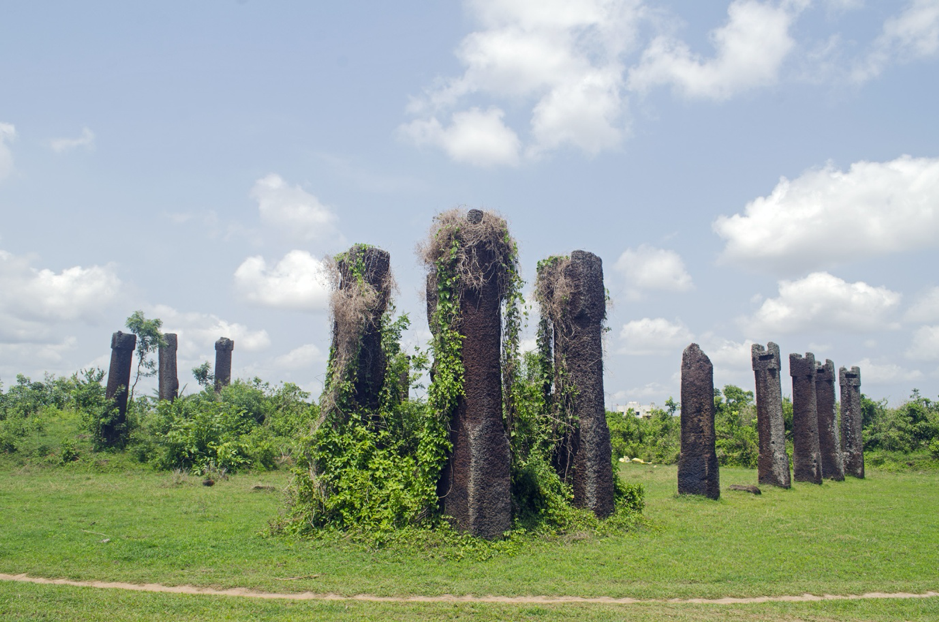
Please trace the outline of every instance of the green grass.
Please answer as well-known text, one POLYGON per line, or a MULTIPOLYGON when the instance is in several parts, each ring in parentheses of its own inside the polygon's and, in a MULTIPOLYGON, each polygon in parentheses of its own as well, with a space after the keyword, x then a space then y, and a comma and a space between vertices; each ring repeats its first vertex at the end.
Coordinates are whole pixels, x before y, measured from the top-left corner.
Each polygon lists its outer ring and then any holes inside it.
MULTIPOLYGON (((0 572, 75 579, 250 588, 271 591, 385 595, 561 595, 627 597, 649 599, 775 595, 939 591, 939 473, 893 473, 870 469, 868 480, 796 486, 788 491, 766 488, 761 496, 725 490, 732 483, 755 484, 755 470, 725 468, 721 472, 724 493, 720 501, 675 496, 675 467, 623 466, 625 480, 646 485, 648 525, 628 533, 602 538, 580 534, 547 542, 523 537, 514 553, 456 559, 453 545, 372 549, 334 537, 311 542, 262 535, 284 504, 280 493, 255 486, 283 488, 287 476, 283 472, 237 475, 205 488, 199 478, 147 471, 108 471, 109 466, 90 463, 54 468, 23 466, 0 472, 0 572)), ((268 618, 273 619, 457 619, 471 615, 483 619, 859 619, 937 619, 939 600, 762 604, 729 606, 647 603, 640 605, 487 605, 258 602, 220 597, 128 593, 0 582, 1 619, 152 619, 165 610, 165 618, 192 619, 268 618)))

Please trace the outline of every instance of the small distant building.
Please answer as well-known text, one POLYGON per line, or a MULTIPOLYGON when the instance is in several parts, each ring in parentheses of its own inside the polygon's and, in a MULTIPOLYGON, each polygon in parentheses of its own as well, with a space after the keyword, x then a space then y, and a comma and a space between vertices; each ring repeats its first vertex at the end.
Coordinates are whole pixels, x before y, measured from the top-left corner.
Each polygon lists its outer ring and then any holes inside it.
POLYGON ((621 412, 625 416, 631 410, 636 417, 645 418, 649 418, 653 410, 659 409, 654 402, 644 405, 635 401, 631 401, 623 405, 616 405, 613 409, 617 412, 621 412))

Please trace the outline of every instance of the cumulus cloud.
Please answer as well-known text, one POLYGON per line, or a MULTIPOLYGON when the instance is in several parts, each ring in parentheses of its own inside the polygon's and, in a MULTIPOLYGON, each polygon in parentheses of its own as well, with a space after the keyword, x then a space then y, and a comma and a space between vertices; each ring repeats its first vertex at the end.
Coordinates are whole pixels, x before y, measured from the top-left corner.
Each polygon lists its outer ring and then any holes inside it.
POLYGON ((821 169, 808 171, 792 181, 783 177, 769 196, 757 198, 747 204, 743 214, 719 217, 713 224, 713 230, 727 242, 720 258, 722 262, 786 273, 822 268, 842 262, 936 245, 939 240, 939 158, 914 158, 906 155, 884 163, 862 161, 853 164, 846 173, 829 164, 821 169))
POLYGON ((261 222, 282 229, 289 237, 302 241, 314 241, 335 240, 341 243, 341 236, 337 227, 338 218, 332 210, 324 205, 313 195, 308 193, 298 185, 291 186, 279 175, 272 173, 256 181, 250 195, 258 202, 261 222))
POLYGON ((911 0, 902 12, 890 18, 885 22, 881 33, 875 41, 868 55, 856 65, 851 73, 851 78, 854 82, 861 83, 877 77, 891 64, 909 62, 914 60, 936 56, 939 52, 939 3, 935 0, 911 0))
POLYGON ((907 311, 904 316, 905 320, 913 322, 930 322, 939 321, 939 287, 932 287, 921 294, 916 301, 907 311))
POLYGON ((742 324, 746 333, 755 338, 772 340, 772 335, 811 331, 866 332, 897 328, 891 317, 899 304, 901 295, 884 287, 873 287, 863 282, 849 283, 826 272, 816 272, 800 280, 779 282, 779 297, 766 299, 753 316, 742 320, 742 324))
POLYGON ((425 120, 419 119, 401 127, 399 132, 415 144, 421 146, 427 145, 443 149, 453 161, 481 167, 497 165, 518 165, 520 142, 515 132, 503 124, 503 111, 493 107, 483 112, 478 107, 469 110, 453 113, 450 126, 445 127, 435 118, 425 120))
POLYGON ((272 344, 266 330, 253 330, 240 323, 226 321, 213 314, 196 312, 182 312, 165 305, 158 305, 152 308, 152 316, 160 318, 163 322, 163 331, 178 334, 178 353, 189 360, 210 355, 206 353, 214 353, 214 344, 221 336, 234 340, 236 350, 251 352, 264 350, 272 344))
POLYGON ((627 296, 634 299, 640 298, 643 291, 664 291, 681 292, 693 289, 693 283, 680 256, 674 251, 656 248, 646 245, 642 245, 637 248, 624 251, 615 265, 615 269, 624 275, 627 285, 627 296))
POLYGON ((718 337, 712 333, 707 333, 699 338, 702 349, 708 356, 717 371, 752 371, 751 348, 754 342, 749 339, 739 342, 718 337))
POLYGON ((504 98, 522 111, 530 111, 530 139, 524 153, 533 158, 568 144, 589 154, 616 147, 623 138, 625 109, 623 53, 635 45, 636 29, 646 10, 640 0, 469 0, 466 7, 481 28, 465 36, 455 54, 466 70, 461 76, 441 80, 420 97, 412 99, 407 111, 420 118, 402 126, 402 134, 418 143, 439 146, 455 161, 481 166, 516 165, 521 142, 516 132, 504 125, 500 108, 490 108, 487 117, 476 111, 475 126, 485 121, 490 135, 498 137, 498 157, 471 157, 456 147, 460 113, 455 113, 451 125, 444 129, 439 119, 440 113, 457 108, 468 98, 504 98))
POLYGON ((875 363, 868 358, 866 358, 854 364, 860 368, 861 373, 862 385, 886 385, 911 382, 922 378, 923 374, 918 370, 910 370, 893 363, 888 362, 884 363, 875 363))
POLYGON ((320 361, 325 360, 321 351, 316 345, 311 343, 303 345, 283 355, 276 357, 273 362, 274 366, 280 369, 294 369, 308 367, 314 363, 320 361))
POLYGON ((234 274, 236 289, 245 300, 261 306, 298 311, 318 311, 327 309, 329 300, 329 280, 327 267, 323 261, 302 250, 292 250, 274 265, 269 266, 262 256, 247 257, 237 269, 234 274))
POLYGON ((679 352, 695 338, 685 325, 679 321, 673 322, 663 318, 644 318, 625 323, 620 332, 620 337, 623 342, 620 353, 630 355, 661 355, 679 352))
POLYGON ((9 176, 13 169, 13 159, 12 154, 7 143, 12 143, 16 137, 16 131, 14 125, 6 123, 0 123, 0 182, 9 176))
POLYGON ((919 328, 914 332, 912 341, 906 352, 906 357, 916 360, 932 361, 939 360, 939 326, 923 326, 919 328))
POLYGON ((50 147, 56 153, 62 153, 70 151, 80 147, 84 148, 89 151, 93 151, 95 147, 95 134, 89 128, 84 127, 81 134, 78 138, 62 138, 50 140, 50 147))
POLYGON ((729 5, 727 23, 709 34, 715 50, 715 56, 706 60, 693 53, 684 42, 665 36, 656 37, 644 52, 640 64, 629 71, 629 87, 642 92, 659 85, 672 85, 676 91, 689 98, 725 100, 741 92, 776 83, 781 66, 795 45, 789 31, 805 2, 785 2, 779 5, 751 0, 736 0, 729 5))

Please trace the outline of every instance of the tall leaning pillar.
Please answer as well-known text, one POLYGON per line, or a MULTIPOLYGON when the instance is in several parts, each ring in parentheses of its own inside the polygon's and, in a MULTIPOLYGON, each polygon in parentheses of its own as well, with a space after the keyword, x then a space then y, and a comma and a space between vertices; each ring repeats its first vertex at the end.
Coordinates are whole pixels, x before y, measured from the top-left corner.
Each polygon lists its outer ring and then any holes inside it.
POLYGON ((855 366, 848 370, 843 367, 839 369, 841 397, 841 443, 845 473, 854 477, 865 478, 862 431, 863 421, 861 406, 861 395, 860 391, 861 377, 859 368, 855 366))
POLYGON ((215 346, 216 353, 215 372, 215 391, 220 392, 224 386, 230 386, 231 378, 231 373, 232 351, 234 347, 234 341, 228 338, 222 337, 216 341, 215 346))
POLYGON ((105 443, 110 446, 116 445, 121 442, 126 420, 126 413, 133 355, 136 344, 136 334, 126 334, 118 331, 112 335, 111 348, 111 355, 106 392, 106 398, 114 402, 118 411, 117 416, 102 428, 101 432, 105 443))
POLYGON ((768 341, 766 348, 758 344, 753 344, 751 348, 752 367, 755 374, 757 417, 759 441, 758 480, 761 485, 769 485, 787 488, 791 486, 789 459, 786 451, 784 418, 782 408, 779 345, 768 341))
POLYGON ((815 376, 816 366, 814 355, 806 352, 805 358, 798 354, 790 354, 790 371, 793 387, 793 474, 795 481, 822 484, 822 474, 819 450, 819 442, 815 376))
POLYGON ((716 499, 720 497, 719 471, 715 445, 716 438, 714 423, 715 415, 713 373, 713 365, 697 344, 693 343, 683 351, 681 370, 681 447, 678 468, 678 494, 694 494, 716 499))
POLYGON ((160 400, 171 401, 175 400, 178 395, 179 385, 177 367, 177 354, 178 336, 174 333, 167 333, 163 335, 165 343, 158 350, 158 387, 160 400))
POLYGON ((819 441, 819 447, 821 462, 822 478, 838 481, 844 481, 844 470, 837 424, 835 392, 835 369, 834 364, 830 359, 826 359, 826 363, 817 365, 816 374, 816 395, 819 441))

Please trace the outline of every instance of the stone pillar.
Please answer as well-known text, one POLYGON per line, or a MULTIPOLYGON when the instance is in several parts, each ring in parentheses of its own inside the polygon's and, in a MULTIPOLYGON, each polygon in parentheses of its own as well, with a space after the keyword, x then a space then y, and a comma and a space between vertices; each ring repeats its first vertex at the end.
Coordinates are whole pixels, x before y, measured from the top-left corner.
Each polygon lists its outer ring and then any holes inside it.
MULTIPOLYGON (((501 334, 501 295, 497 271, 502 269, 491 247, 482 243, 467 251, 475 254, 483 274, 474 275, 473 282, 482 283, 478 288, 464 281, 460 305, 459 331, 462 336, 462 361, 464 368, 464 395, 460 397, 450 423, 451 454, 443 472, 439 489, 443 498, 444 513, 452 517, 458 529, 483 538, 498 538, 511 528, 510 451, 502 419, 501 334)), ((479 210, 468 210, 464 227, 469 231, 464 239, 473 241, 472 229, 482 222, 484 214, 479 210)), ((428 299, 428 309, 432 307, 436 298, 436 286, 428 284, 434 295, 428 299)))
POLYGON ((712 499, 718 499, 720 495, 719 470, 715 446, 715 416, 713 374, 713 365, 697 344, 693 343, 683 351, 681 370, 681 448, 678 467, 678 494, 693 494, 706 496, 712 499))
POLYGON ((382 249, 356 244, 340 257, 337 263, 340 280, 338 290, 333 296, 334 319, 332 349, 339 361, 344 361, 347 355, 353 358, 349 363, 355 370, 352 398, 355 406, 374 411, 378 409, 381 391, 384 384, 386 362, 381 346, 381 318, 386 310, 390 296, 390 254, 382 249), (356 266, 363 273, 357 276, 356 266))
POLYGON ((855 366, 850 371, 843 367, 839 371, 841 398, 841 446, 843 453, 843 461, 845 473, 854 477, 865 478, 862 431, 863 421, 861 406, 861 395, 860 391, 861 377, 859 368, 855 366))
POLYGON ((177 369, 177 345, 178 343, 177 334, 171 333, 167 333, 163 335, 165 345, 160 347, 158 353, 158 362, 159 399, 171 401, 175 400, 178 395, 179 385, 177 369))
POLYGON ((759 441, 758 476, 759 484, 789 488, 791 484, 789 462, 785 440, 785 427, 782 406, 779 345, 768 341, 766 348, 758 344, 753 344, 751 348, 751 359, 755 377, 756 399, 759 441))
POLYGON ((610 437, 606 420, 604 399, 602 334, 606 303, 601 258, 591 253, 577 249, 571 254, 569 263, 564 266, 564 278, 570 288, 567 293, 567 302, 562 312, 566 319, 564 327, 555 324, 556 354, 563 360, 569 381, 573 387, 572 408, 577 427, 574 433, 573 454, 573 482, 574 504, 579 507, 590 508, 600 519, 611 515, 614 510, 614 491, 610 437))
POLYGON ((793 387, 793 437, 794 441, 793 462, 793 476, 795 481, 822 484, 822 474, 819 447, 818 420, 816 398, 816 385, 815 381, 816 369, 815 359, 813 353, 806 353, 804 358, 797 354, 790 354, 790 371, 793 387))
POLYGON ((106 398, 113 401, 118 411, 117 417, 103 427, 101 431, 105 444, 111 446, 121 443, 126 420, 126 413, 133 356, 137 337, 133 334, 126 334, 119 331, 112 335, 111 348, 111 356, 106 391, 106 398))
POLYGON ((234 347, 234 340, 223 337, 216 341, 215 346, 216 353, 215 372, 215 391, 220 392, 222 388, 229 385, 231 381, 231 367, 232 351, 234 347))
POLYGON ((837 422, 836 410, 834 364, 831 360, 827 359, 825 364, 817 364, 815 380, 819 443, 822 477, 837 481, 844 481, 844 471, 837 422))

